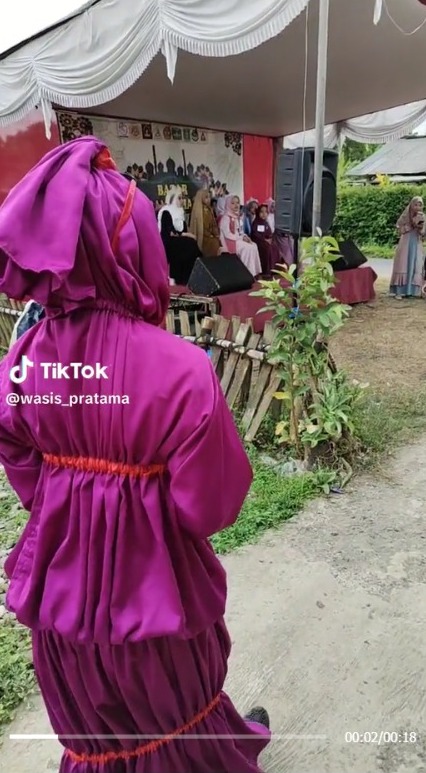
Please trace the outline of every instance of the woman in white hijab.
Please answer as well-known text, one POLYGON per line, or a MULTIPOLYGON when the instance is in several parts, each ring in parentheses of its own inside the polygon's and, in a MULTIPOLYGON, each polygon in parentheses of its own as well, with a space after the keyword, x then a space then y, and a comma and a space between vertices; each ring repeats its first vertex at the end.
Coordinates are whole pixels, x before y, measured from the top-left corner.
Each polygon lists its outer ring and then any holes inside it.
POLYGON ((194 235, 188 232, 183 204, 182 189, 174 186, 169 191, 166 198, 166 204, 160 210, 158 214, 158 224, 169 264, 170 276, 178 285, 186 285, 188 281, 197 257, 201 257, 201 253, 194 235))
POLYGON ((225 209, 226 197, 222 196, 217 199, 216 204, 216 211, 215 209, 217 219, 219 223, 221 218, 225 213, 225 209))

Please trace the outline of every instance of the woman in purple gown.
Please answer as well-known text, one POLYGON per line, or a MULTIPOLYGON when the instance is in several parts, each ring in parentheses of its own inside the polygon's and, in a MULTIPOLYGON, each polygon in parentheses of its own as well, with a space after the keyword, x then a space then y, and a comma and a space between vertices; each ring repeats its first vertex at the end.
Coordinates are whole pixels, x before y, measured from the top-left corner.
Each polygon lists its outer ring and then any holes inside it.
POLYGON ((276 238, 268 222, 268 208, 267 204, 262 204, 256 211, 256 216, 253 221, 251 229, 251 238, 258 247, 263 276, 270 277, 275 267, 284 263, 288 264, 288 250, 281 240, 276 238))
POLYGON ((116 170, 105 145, 91 136, 62 145, 47 155, 14 189, 0 210, 0 291, 18 300, 29 295, 45 307, 46 317, 19 340, 0 365, 0 461, 29 516, 27 526, 5 564, 9 582, 7 606, 32 633, 35 671, 53 728, 65 747, 60 773, 259 773, 257 757, 269 740, 267 715, 258 709, 244 720, 223 691, 231 645, 225 622, 226 574, 210 545, 208 537, 235 522, 251 482, 250 466, 212 367, 204 351, 161 330, 169 299, 166 258, 151 202, 116 170), (26 380, 12 384, 9 372, 29 357, 26 380), (49 362, 73 367, 60 378, 53 378, 49 362), (26 399, 10 409, 5 398, 11 391, 26 399))

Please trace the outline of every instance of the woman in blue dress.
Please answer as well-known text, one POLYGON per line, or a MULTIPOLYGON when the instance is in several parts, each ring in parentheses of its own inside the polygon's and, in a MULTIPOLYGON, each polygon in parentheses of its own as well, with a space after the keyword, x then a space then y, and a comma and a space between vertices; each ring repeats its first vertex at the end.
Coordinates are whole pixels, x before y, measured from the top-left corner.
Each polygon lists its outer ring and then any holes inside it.
POLYGON ((421 297, 423 282, 423 269, 424 259, 423 240, 425 233, 425 216, 423 210, 423 199, 419 197, 414 197, 401 215, 397 223, 397 228, 400 236, 395 254, 390 285, 390 294, 399 299, 406 297, 421 297))

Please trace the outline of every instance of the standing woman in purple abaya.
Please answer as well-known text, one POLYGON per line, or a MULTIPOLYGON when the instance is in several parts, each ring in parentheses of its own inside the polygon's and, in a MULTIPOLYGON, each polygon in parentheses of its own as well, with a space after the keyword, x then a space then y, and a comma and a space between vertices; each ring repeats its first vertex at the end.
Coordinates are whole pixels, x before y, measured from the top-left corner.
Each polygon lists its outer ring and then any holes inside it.
POLYGON ((259 773, 257 758, 270 739, 268 714, 259 708, 243 719, 223 690, 231 644, 225 624, 226 576, 208 538, 236 521, 251 482, 251 469, 212 367, 204 351, 161 330, 169 300, 166 258, 152 205, 132 182, 117 172, 104 143, 86 136, 53 150, 14 188, 0 210, 0 291, 17 300, 29 296, 45 308, 45 318, 20 338, 0 365, 0 458, 10 482, 29 514, 26 527, 5 565, 10 583, 6 605, 32 633, 34 666, 51 723, 64 748, 60 773, 259 773), (78 367, 70 378, 52 379, 42 363, 79 363, 94 370, 95 378, 82 378, 78 367), (26 380, 18 384, 10 382, 10 369, 20 365, 24 356, 31 361, 26 380), (10 408, 5 396, 12 391, 27 399, 10 408), (28 396, 46 396, 46 402, 28 400, 28 396))

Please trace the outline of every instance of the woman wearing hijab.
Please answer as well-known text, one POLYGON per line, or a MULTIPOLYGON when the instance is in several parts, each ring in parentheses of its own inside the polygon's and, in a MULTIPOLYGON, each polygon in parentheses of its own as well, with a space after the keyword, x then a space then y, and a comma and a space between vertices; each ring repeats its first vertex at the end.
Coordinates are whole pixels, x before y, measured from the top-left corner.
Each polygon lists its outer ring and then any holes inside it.
POLYGON ((273 270, 280 261, 280 253, 278 248, 273 242, 273 235, 268 222, 268 206, 265 204, 257 208, 256 215, 252 224, 251 234, 253 242, 257 245, 259 253, 262 269, 263 276, 271 276, 273 270))
POLYGON ((190 231, 194 236, 200 250, 205 257, 214 257, 221 253, 221 245, 219 235, 219 228, 211 204, 211 195, 208 189, 202 189, 197 191, 192 206, 190 222, 190 231))
POLYGON ((247 202, 244 208, 243 217, 243 231, 246 236, 251 237, 251 232, 252 226, 256 213, 259 203, 257 199, 251 198, 247 202))
POLYGON ((423 250, 423 239, 425 232, 425 219, 423 211, 423 199, 419 197, 414 197, 404 211, 397 222, 397 228, 400 236, 394 257, 392 274, 390 284, 390 293, 398 299, 406 297, 422 297, 424 255, 423 250))
POLYGON ((166 196, 166 205, 161 208, 158 214, 158 224, 170 269, 170 277, 179 285, 186 285, 188 281, 197 258, 202 254, 192 233, 188 233, 183 205, 182 190, 178 187, 172 187, 166 196))
POLYGON ((221 195, 221 196, 217 198, 215 208, 215 213, 218 223, 219 227, 220 226, 220 222, 225 212, 226 198, 226 196, 221 195))
POLYGON ((258 249, 249 237, 243 233, 240 222, 240 201, 238 196, 228 195, 225 201, 225 211, 220 223, 220 236, 223 250, 232 254, 236 254, 254 277, 259 276, 262 272, 258 249))
POLYGON ((243 720, 223 690, 231 644, 223 618, 226 598, 226 575, 210 544, 208 537, 235 522, 251 482, 251 468, 206 352, 160 329, 169 303, 167 264, 151 202, 117 171, 102 141, 86 136, 52 150, 11 192, 0 210, 0 291, 19 300, 29 295, 45 308, 46 318, 22 336, 0 365, 0 461, 30 520, 4 566, 10 582, 6 603, 21 623, 31 629, 35 670, 52 726, 65 748, 60 773, 216 773, 223 771, 258 773, 257 756, 269 740, 267 712, 258 708, 243 720), (80 363, 97 374, 88 381, 78 369, 68 378, 54 379, 38 363, 80 363), (23 383, 11 385, 9 373, 28 357, 32 364, 23 383), (12 390, 25 399, 10 409, 5 398, 12 390), (28 396, 45 395, 45 402, 30 401, 28 396))
POLYGON ((270 197, 265 203, 267 207, 268 211, 268 215, 267 220, 268 220, 268 224, 273 235, 275 231, 275 201, 270 197))

